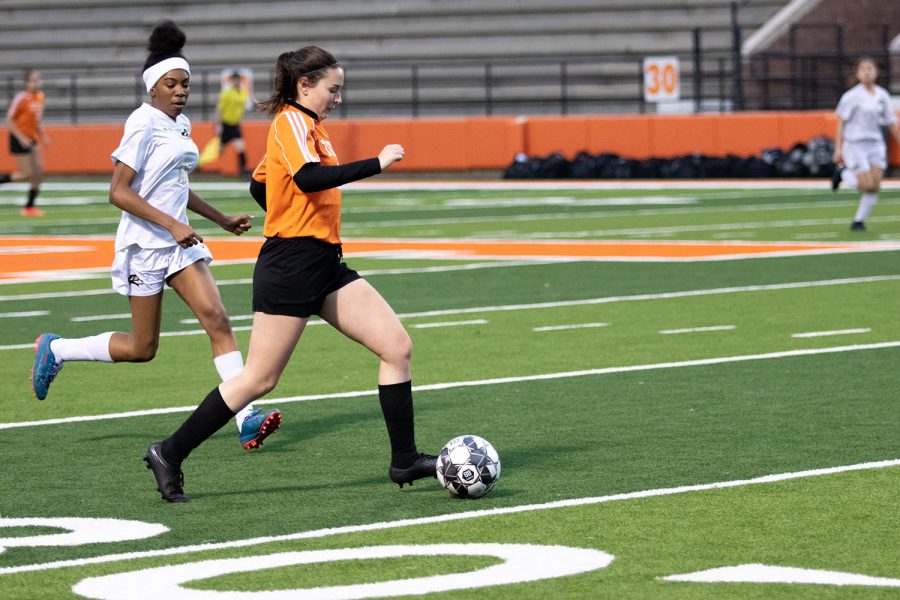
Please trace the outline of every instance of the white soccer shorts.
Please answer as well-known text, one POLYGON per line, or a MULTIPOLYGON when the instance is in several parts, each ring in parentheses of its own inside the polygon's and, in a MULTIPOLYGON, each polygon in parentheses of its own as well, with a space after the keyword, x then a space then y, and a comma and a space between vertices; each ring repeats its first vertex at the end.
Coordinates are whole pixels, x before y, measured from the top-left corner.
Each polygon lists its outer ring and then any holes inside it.
POLYGON ((873 140, 867 141, 844 141, 842 148, 842 153, 844 166, 857 174, 861 174, 869 172, 872 166, 885 170, 887 166, 887 154, 886 145, 884 142, 873 140))
POLYGON ((212 259, 212 255, 205 244, 201 243, 187 248, 176 246, 160 248, 142 248, 136 245, 130 245, 116 252, 111 271, 113 290, 126 296, 150 296, 162 292, 166 279, 198 261, 205 260, 208 264, 212 259))

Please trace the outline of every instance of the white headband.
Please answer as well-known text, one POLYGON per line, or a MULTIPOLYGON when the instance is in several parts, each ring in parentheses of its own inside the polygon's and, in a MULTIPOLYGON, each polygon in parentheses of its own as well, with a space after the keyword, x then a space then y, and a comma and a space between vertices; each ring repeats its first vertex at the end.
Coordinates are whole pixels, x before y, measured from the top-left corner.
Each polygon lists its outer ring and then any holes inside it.
POLYGON ((190 70, 188 62, 183 57, 170 57, 149 67, 144 71, 142 76, 146 87, 147 92, 167 73, 172 70, 179 69, 186 71, 190 77, 190 70))

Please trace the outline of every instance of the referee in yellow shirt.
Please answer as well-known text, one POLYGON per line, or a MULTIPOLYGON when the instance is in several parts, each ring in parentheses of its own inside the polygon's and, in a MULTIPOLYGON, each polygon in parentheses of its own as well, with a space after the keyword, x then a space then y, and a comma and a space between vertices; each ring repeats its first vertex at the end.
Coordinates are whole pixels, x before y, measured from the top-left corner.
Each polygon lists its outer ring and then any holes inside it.
POLYGON ((230 86, 222 90, 219 96, 214 118, 215 132, 220 139, 220 155, 228 143, 232 143, 238 158, 239 173, 242 178, 249 178, 250 174, 246 166, 245 146, 240 127, 240 123, 245 110, 249 92, 241 87, 241 73, 235 70, 230 77, 230 86))

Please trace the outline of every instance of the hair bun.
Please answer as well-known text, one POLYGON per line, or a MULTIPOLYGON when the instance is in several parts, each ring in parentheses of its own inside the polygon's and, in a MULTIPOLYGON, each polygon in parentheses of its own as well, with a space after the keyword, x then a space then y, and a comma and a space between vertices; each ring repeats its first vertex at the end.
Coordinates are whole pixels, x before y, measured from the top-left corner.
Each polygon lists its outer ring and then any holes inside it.
POLYGON ((153 30, 149 39, 148 49, 151 55, 175 54, 180 52, 186 43, 186 36, 174 22, 169 19, 158 24, 153 30))

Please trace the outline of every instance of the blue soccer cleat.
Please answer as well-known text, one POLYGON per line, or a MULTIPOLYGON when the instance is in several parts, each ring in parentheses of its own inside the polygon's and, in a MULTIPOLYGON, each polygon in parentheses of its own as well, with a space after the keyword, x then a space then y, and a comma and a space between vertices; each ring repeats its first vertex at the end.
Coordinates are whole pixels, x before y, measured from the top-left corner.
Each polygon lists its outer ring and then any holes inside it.
POLYGON ((32 389, 35 397, 40 400, 44 400, 48 393, 50 385, 64 366, 62 362, 57 363, 53 354, 50 348, 50 343, 61 336, 51 333, 46 333, 40 335, 35 342, 35 357, 31 374, 32 389))
POLYGON ((274 409, 262 415, 262 409, 255 409, 243 421, 239 434, 240 443, 245 450, 251 450, 261 446, 265 438, 274 433, 280 427, 282 420, 282 416, 280 410, 274 409))

